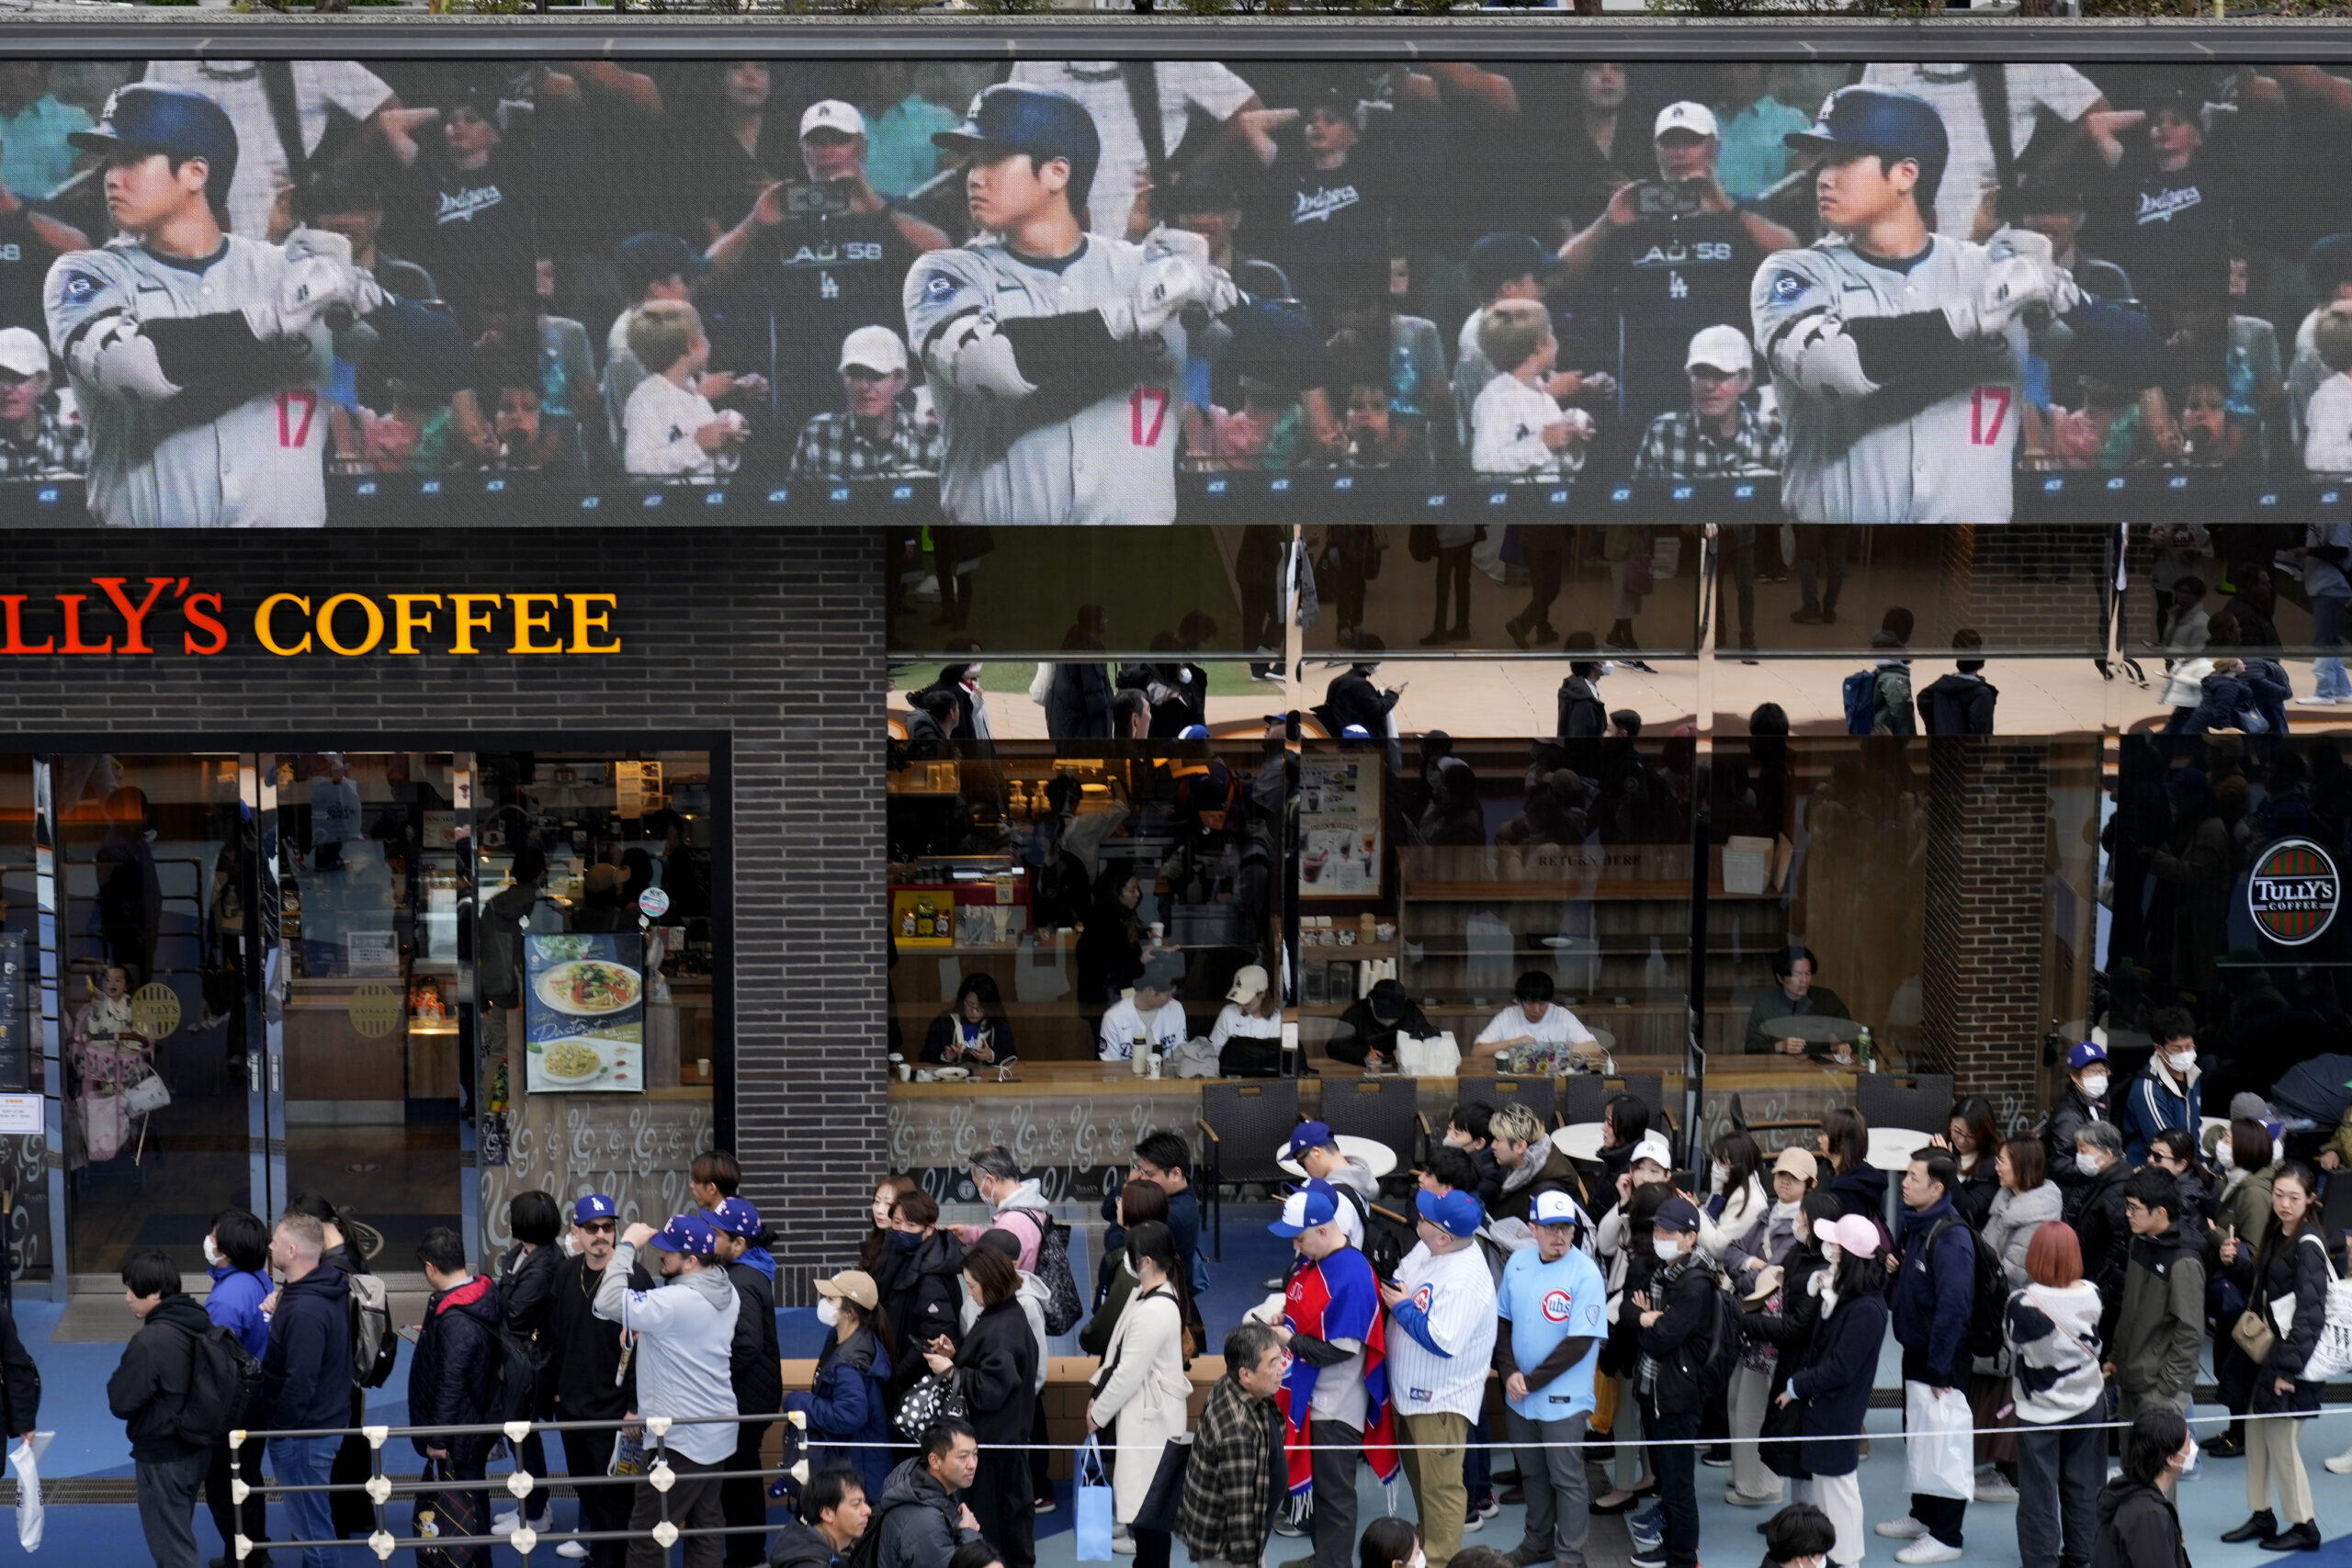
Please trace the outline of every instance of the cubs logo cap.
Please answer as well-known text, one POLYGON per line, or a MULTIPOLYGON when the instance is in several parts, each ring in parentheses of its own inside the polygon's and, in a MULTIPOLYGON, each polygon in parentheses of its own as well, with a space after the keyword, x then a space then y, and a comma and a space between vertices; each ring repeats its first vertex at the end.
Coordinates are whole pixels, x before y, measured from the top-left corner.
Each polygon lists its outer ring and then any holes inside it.
POLYGON ((573 1224, 583 1224, 594 1219, 611 1218, 616 1216, 616 1206, 612 1197, 600 1193, 591 1193, 582 1196, 576 1201, 573 1210, 573 1224))
POLYGON ((764 1227, 757 1209, 746 1201, 737 1197, 727 1198, 707 1213, 706 1217, 714 1229, 737 1237, 757 1237, 764 1227))
POLYGON ((716 1250, 717 1233, 708 1222, 698 1213, 683 1213, 673 1217, 662 1230, 650 1238, 650 1245, 662 1250, 700 1257, 711 1256, 716 1250))
POLYGON ((838 370, 844 372, 857 368, 886 376, 905 372, 910 367, 906 346, 896 332, 885 325, 865 325, 854 330, 844 339, 838 370))
POLYGON ((1442 1195, 1426 1190, 1418 1193, 1416 1202, 1419 1214, 1455 1237, 1475 1236, 1486 1218, 1478 1201, 1470 1193, 1457 1190, 1442 1195))
POLYGON ((1295 1237, 1306 1231, 1331 1223, 1338 1212, 1339 1199, 1335 1190, 1322 1179, 1312 1179, 1285 1200, 1281 1215, 1269 1225, 1270 1232, 1277 1236, 1295 1237))
POLYGON ((836 99, 828 99, 812 104, 804 113, 799 123, 798 136, 805 141, 813 131, 827 130, 847 137, 864 136, 867 128, 860 111, 849 103, 836 99))
POLYGON ((1653 140, 1661 139, 1670 131, 1682 131, 1702 138, 1716 137, 1719 133, 1718 122, 1713 113, 1705 105, 1687 100, 1670 104, 1659 112, 1654 124, 1653 140))
POLYGON ((1295 1129, 1286 1151, 1286 1157, 1295 1159, 1309 1148, 1336 1145, 1335 1136, 1327 1123, 1319 1121, 1300 1122, 1295 1129))
POLYGON ((1532 1205, 1531 1223, 1537 1226, 1567 1224, 1582 1228, 1587 1224, 1587 1217, 1572 1197, 1564 1190, 1545 1190, 1536 1193, 1532 1205))
POLYGON ((2085 1040, 2076 1043, 2069 1051, 2067 1060, 2070 1070, 2079 1071, 2094 1062, 2104 1063, 2109 1059, 2103 1045, 2095 1041, 2085 1040))

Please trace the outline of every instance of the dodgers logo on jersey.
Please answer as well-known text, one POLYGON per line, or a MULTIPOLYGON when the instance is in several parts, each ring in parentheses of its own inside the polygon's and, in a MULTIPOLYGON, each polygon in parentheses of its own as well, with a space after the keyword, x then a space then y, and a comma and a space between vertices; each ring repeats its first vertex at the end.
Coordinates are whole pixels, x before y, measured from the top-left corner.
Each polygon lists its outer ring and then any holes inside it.
POLYGON ((959 281, 951 276, 942 273, 934 273, 926 282, 924 288, 925 296, 935 302, 943 302, 957 292, 960 287, 959 281))
POLYGON ((100 288, 98 280, 84 272, 75 271, 66 275, 62 285, 62 293, 65 303, 79 304, 87 299, 100 288))
POLYGON ((1572 1302, 1569 1292, 1555 1290, 1547 1292, 1543 1299, 1541 1308, 1544 1316, 1549 1323, 1565 1323, 1569 1319, 1572 1302))

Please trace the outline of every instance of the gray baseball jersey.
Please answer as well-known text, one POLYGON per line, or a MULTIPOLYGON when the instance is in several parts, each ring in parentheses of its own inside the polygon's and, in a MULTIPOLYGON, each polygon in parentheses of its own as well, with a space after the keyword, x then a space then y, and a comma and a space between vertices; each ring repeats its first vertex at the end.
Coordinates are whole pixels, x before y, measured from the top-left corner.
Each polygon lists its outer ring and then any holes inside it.
POLYGON ((2013 323, 1965 379, 1890 385, 1864 397, 1839 398, 1808 392, 1794 378, 1792 329, 1823 311, 1838 321, 1922 313, 1973 294, 1989 262, 1983 245, 1933 235, 1928 252, 1906 268, 1864 256, 1840 238, 1825 239, 1810 249, 1776 253, 1761 265, 1750 290, 1755 340, 1770 359, 1790 443, 1782 483, 1782 507, 1799 523, 2007 523, 2012 513, 2014 456, 2022 407, 2027 334, 2022 323, 2013 323))
POLYGON ((1141 245, 1091 235, 1076 256, 1060 265, 1029 261, 996 241, 926 254, 910 269, 903 294, 909 343, 929 367, 947 449, 942 475, 942 505, 950 521, 970 524, 1169 524, 1175 515, 1174 460, 1181 439, 1186 339, 1181 323, 1164 328, 1159 352, 1138 355, 1142 377, 1083 404, 1049 388, 1017 401, 956 387, 933 365, 929 352, 941 330, 970 311, 999 321, 1074 314, 1131 293, 1145 260, 1141 245))
POLYGON ((333 367, 332 335, 322 323, 310 328, 307 355, 289 354, 278 388, 201 420, 173 417, 181 403, 201 412, 205 393, 199 384, 161 407, 141 401, 97 381, 91 367, 105 328, 113 318, 126 317, 133 323, 228 313, 272 298, 287 265, 280 246, 232 234, 215 261, 198 266, 158 258, 130 238, 59 257, 48 275, 45 300, 50 343, 65 365, 91 432, 86 503, 104 525, 145 527, 322 526, 325 520, 322 459, 330 437, 325 393, 333 367))

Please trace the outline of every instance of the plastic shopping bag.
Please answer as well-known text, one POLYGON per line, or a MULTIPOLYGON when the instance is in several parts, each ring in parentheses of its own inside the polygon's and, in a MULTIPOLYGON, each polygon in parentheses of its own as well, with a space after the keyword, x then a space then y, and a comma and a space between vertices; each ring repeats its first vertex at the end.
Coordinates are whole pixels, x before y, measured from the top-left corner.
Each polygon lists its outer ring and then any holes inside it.
POLYGON ((1091 1436, 1078 1456, 1075 1478, 1076 1493, 1075 1557, 1079 1562, 1113 1562, 1114 1495, 1098 1443, 1091 1436))
POLYGON ((8 1450, 8 1464, 17 1479, 17 1517, 20 1546, 28 1553, 38 1550, 43 1539, 44 1511, 37 1462, 54 1437, 53 1431, 36 1431, 8 1450))
POLYGON ((1955 1388, 1938 1393, 1923 1383, 1905 1382, 1906 1490, 1913 1494, 1966 1500, 1974 1496, 1974 1470, 1971 1409, 1964 1393, 1955 1388))

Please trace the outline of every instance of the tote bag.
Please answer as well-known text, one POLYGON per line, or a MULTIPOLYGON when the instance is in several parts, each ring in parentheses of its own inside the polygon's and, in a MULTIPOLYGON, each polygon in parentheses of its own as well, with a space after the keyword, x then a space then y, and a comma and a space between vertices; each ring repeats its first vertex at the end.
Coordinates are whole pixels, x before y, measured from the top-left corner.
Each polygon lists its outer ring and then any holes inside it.
POLYGON ((1175 1529, 1186 1475, 1193 1444, 1193 1433, 1182 1433, 1169 1438, 1163 1450, 1152 1483, 1132 1525, 1132 1529, 1171 1532, 1175 1529))
POLYGON ((1918 1495, 1965 1500, 1974 1496, 1974 1467, 1971 1409, 1965 1394, 1956 1388, 1939 1393, 1922 1383, 1905 1383, 1906 1491, 1918 1495))
POLYGON ((1108 1562, 1114 1560, 1113 1539, 1115 1503, 1098 1441, 1091 1436, 1078 1456, 1075 1478, 1076 1497, 1075 1556, 1078 1561, 1108 1562))
POLYGON ((1785 1404, 1768 1406, 1759 1432, 1758 1458, 1768 1470, 1785 1478, 1803 1480, 1811 1478, 1802 1461, 1802 1432, 1806 1402, 1801 1397, 1792 1397, 1785 1404))
POLYGON ((2338 1273, 2323 1240, 2306 1234, 2302 1240, 2319 1247, 2329 1267, 2330 1278, 2324 1299, 2324 1319, 2318 1340, 2300 1376, 2302 1381, 2328 1381, 2352 1370, 2352 1280, 2338 1273))

